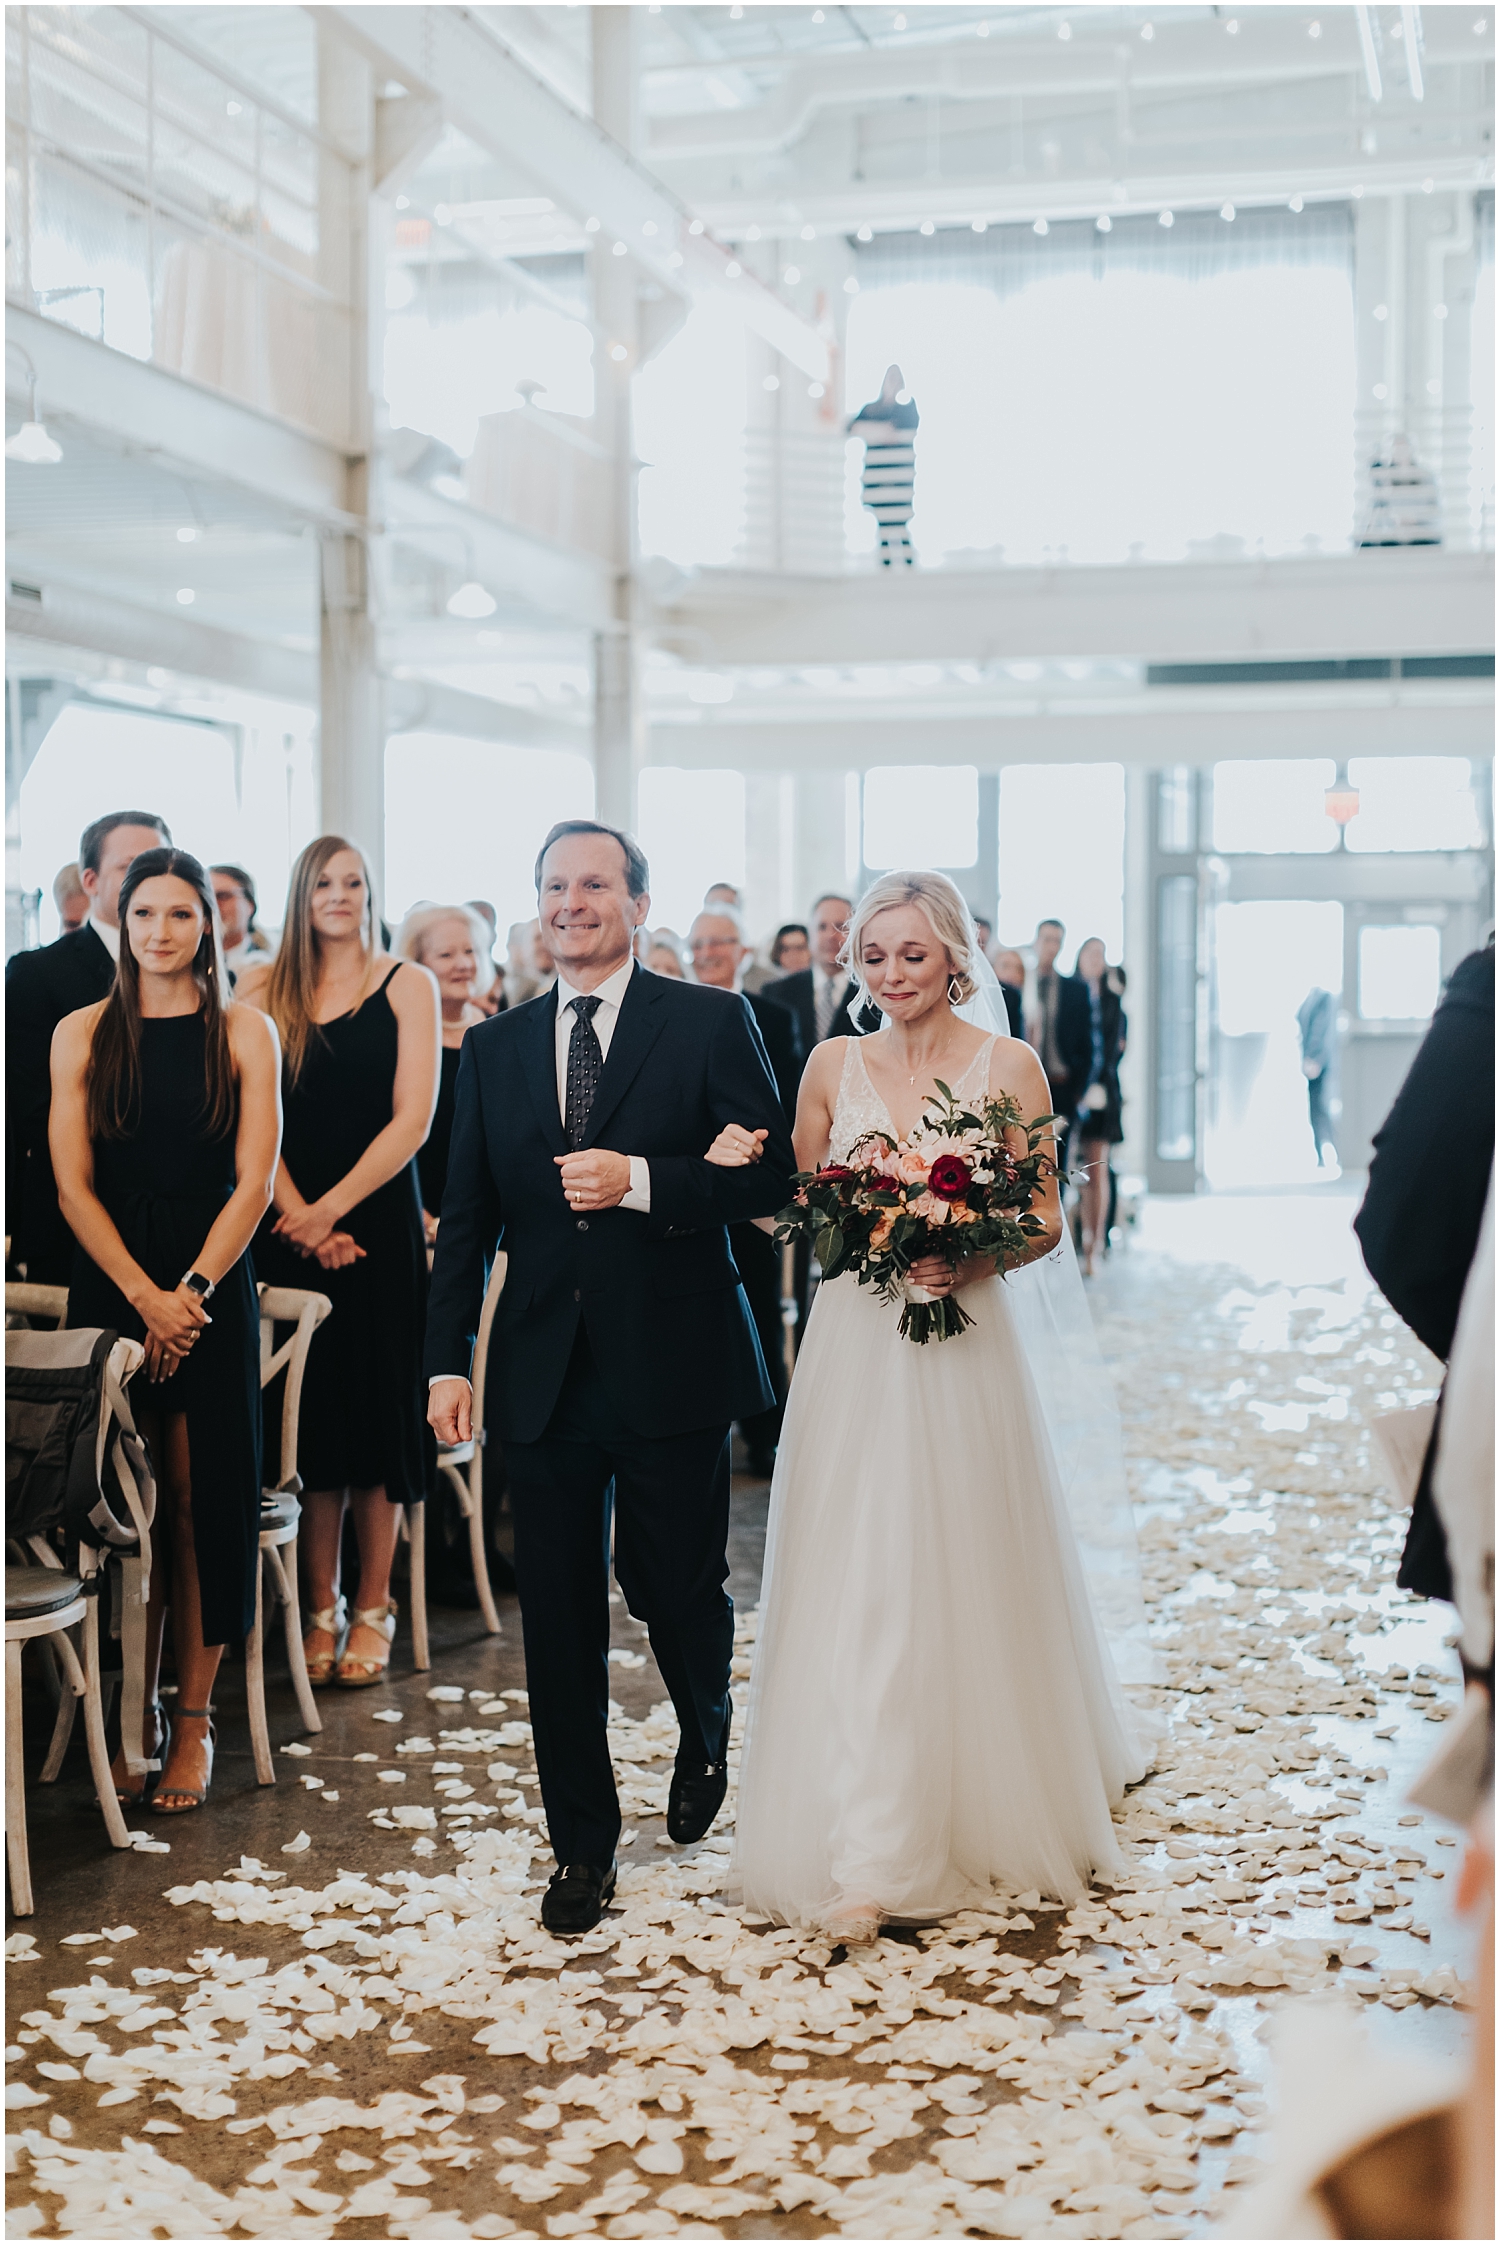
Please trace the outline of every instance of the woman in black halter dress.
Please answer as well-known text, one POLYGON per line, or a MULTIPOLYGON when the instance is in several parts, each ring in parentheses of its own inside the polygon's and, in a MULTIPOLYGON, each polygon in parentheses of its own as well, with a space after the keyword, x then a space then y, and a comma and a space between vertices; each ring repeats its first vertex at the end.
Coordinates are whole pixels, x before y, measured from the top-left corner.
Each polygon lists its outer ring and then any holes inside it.
MULTIPOLYGON (((261 1481, 258 1305, 248 1245, 269 1197, 276 1158, 278 1053, 269 1024, 243 1007, 224 1007, 211 892, 198 861, 174 849, 156 849, 136 858, 121 889, 121 965, 112 997, 65 1019, 54 1043, 53 1147, 63 1210, 77 1241, 69 1294, 68 1325, 107 1328, 146 1343, 147 1363, 135 1397, 159 1479, 157 1533, 166 1550, 152 1570, 148 1626, 147 1718, 141 1751, 152 1761, 162 1745, 156 1681, 166 1610, 171 1609, 179 1688, 172 1724, 172 1753, 150 1805, 166 1814, 199 1806, 206 1795, 212 1755, 211 1690, 224 1642, 243 1639, 253 1621, 261 1481)), ((119 1772, 126 1801, 145 1797, 119 1772)))
POLYGON ((294 869, 281 948, 270 970, 242 978, 243 995, 272 1013, 283 1036, 285 1131, 275 1190, 277 1215, 256 1241, 257 1270, 270 1283, 326 1292, 334 1312, 313 1335, 301 1399, 298 1467, 304 1487, 302 1547, 309 1580, 308 1668, 314 1683, 373 1684, 387 1668, 396 1618, 388 1584, 399 1522, 394 1507, 424 1501, 433 1469, 421 1365, 428 1269, 414 1157, 430 1126, 438 1082, 438 1004, 432 978, 422 967, 389 960, 374 947, 372 889, 361 852, 332 835, 308 846, 294 869), (346 1645, 338 1560, 346 1501, 352 1505, 361 1571, 346 1645))

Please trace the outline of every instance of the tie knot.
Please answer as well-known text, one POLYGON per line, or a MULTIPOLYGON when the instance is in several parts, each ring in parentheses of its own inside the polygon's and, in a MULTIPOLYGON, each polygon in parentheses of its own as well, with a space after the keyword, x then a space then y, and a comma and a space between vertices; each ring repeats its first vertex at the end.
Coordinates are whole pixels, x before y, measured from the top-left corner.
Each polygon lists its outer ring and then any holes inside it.
POLYGON ((576 1017, 583 1022, 588 1023, 603 1002, 598 995, 575 997, 570 1003, 576 1017))

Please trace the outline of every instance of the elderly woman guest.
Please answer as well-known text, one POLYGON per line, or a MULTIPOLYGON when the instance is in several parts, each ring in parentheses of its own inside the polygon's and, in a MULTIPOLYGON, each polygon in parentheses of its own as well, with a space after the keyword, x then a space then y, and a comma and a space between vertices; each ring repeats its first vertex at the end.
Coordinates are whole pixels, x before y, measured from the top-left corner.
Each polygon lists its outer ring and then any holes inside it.
POLYGON ((489 947, 489 930, 473 906, 432 904, 416 907, 404 920, 395 945, 396 955, 426 967, 436 979, 441 1007, 440 1085, 431 1129, 416 1158, 424 1227, 428 1245, 435 1239, 446 1177, 460 1050, 466 1032, 487 1017, 486 999, 498 979, 489 947))
POLYGON ((220 924, 225 962, 233 982, 246 966, 269 960, 275 947, 255 923, 259 905, 252 877, 244 867, 222 863, 209 869, 220 924))
MULTIPOLYGON (((158 1766, 166 1742, 157 1684, 166 1612, 171 1611, 179 1688, 165 1761, 150 1804, 157 1813, 177 1815, 203 1806, 213 1764, 212 1689, 225 1642, 243 1639, 253 1622, 261 1481, 258 1305, 247 1251, 270 1198, 280 1135, 278 1042, 272 1025, 246 1005, 228 1003, 212 895, 202 866, 185 852, 161 846, 134 857, 119 892, 119 970, 108 998, 65 1016, 53 1038, 50 1141, 62 1212, 76 1240, 68 1307, 70 1326, 108 1328, 144 1342, 149 1383, 136 1408, 162 1484, 157 1524, 167 1555, 152 1571, 147 1623, 147 1698, 140 1754, 158 1766)), ((122 1759, 116 1772, 121 1802, 141 1806, 151 1782, 137 1786, 122 1759)))
POLYGON ((644 947, 643 963, 652 973, 680 980, 686 980, 681 941, 670 929, 660 929, 648 933, 644 947))
POLYGON ((370 874, 361 851, 339 836, 323 836, 306 847, 293 869, 281 946, 273 966, 246 970, 240 992, 274 1018, 284 1046, 285 1137, 273 1193, 277 1217, 256 1242, 257 1270, 274 1284, 316 1288, 330 1297, 334 1312, 312 1338, 302 1395, 300 1437, 304 1550, 312 1607, 305 1649, 310 1679, 355 1687, 376 1683, 388 1666, 396 1619, 389 1583, 401 1505, 422 1502, 429 1482, 425 1384, 420 1376, 428 1268, 414 1159, 430 1128, 439 1084, 440 1008, 434 977, 424 966, 390 959, 380 947, 370 874), (345 1643, 339 1556, 346 1503, 353 1513, 360 1564, 359 1588, 345 1643))
POLYGON ((1074 973, 1088 990, 1094 1034, 1094 1069, 1077 1115, 1079 1162, 1087 1170, 1081 1192, 1084 1275, 1093 1275, 1098 1256, 1107 1251, 1110 1196, 1110 1151, 1124 1139, 1119 1067, 1125 1048, 1127 1021, 1124 1006, 1125 978, 1123 968, 1108 966, 1103 940, 1091 937, 1080 947, 1074 973))

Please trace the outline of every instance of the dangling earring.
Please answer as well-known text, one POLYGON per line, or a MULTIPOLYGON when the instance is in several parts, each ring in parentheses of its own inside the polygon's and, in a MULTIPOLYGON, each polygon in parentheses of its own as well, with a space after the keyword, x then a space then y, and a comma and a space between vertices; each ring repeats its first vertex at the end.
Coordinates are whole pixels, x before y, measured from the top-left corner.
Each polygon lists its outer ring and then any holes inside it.
POLYGON ((947 995, 950 1006, 956 1006, 963 1002, 963 995, 962 986, 958 976, 955 972, 950 978, 947 990, 947 995))

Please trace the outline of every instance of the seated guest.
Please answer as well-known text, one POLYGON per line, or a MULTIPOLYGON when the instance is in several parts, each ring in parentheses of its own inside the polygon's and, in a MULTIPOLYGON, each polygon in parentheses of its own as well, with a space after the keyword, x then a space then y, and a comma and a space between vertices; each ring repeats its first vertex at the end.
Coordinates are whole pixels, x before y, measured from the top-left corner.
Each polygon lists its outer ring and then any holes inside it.
POLYGON ((246 965, 271 958, 275 945, 255 926, 258 903, 252 876, 241 866, 222 863, 209 868, 220 926, 225 960, 232 984, 246 965))
MULTIPOLYGON (((136 1383, 136 1411, 162 1486, 155 1526, 166 1556, 152 1567, 147 1622, 147 1698, 140 1750, 149 1763, 166 1762, 149 1803, 157 1813, 177 1815, 203 1806, 213 1764, 212 1691, 224 1645, 253 1627, 261 1493, 260 1325, 248 1247, 271 1197, 280 1134, 278 1041, 272 1025, 247 1005, 227 1003, 212 892, 199 861, 169 847, 137 853, 118 892, 122 935, 118 972, 108 998, 68 1015, 53 1042, 52 1150, 62 1212, 76 1239, 67 1314, 71 1328, 104 1327, 145 1343, 145 1381, 136 1383), (163 1625, 170 1606, 178 1683, 168 1751, 158 1687, 163 1625)), ((148 1794, 121 1758, 115 1773, 122 1803, 138 1807, 148 1794)))
POLYGON ((84 888, 76 861, 71 861, 58 870, 52 885, 52 897, 59 916, 60 934, 67 934, 81 926, 87 918, 89 910, 89 897, 84 888))
POLYGON ((429 1246, 435 1239, 446 1177, 460 1049, 467 1031, 487 1016, 480 1000, 497 979, 489 948, 490 931, 473 907, 425 904, 408 913, 396 939, 396 955, 426 967, 437 980, 442 1015, 439 1092, 431 1128, 416 1157, 425 1233, 429 1246))
MULTIPOLYGON (((803 1061, 796 1015, 769 997, 742 989, 744 967, 751 955, 738 914, 725 907, 706 908, 693 922, 689 936, 694 981, 714 988, 741 990, 753 1014, 770 1062, 788 1124, 794 1119, 803 1061)), ((782 1297, 782 1252, 768 1231, 751 1220, 729 1225, 730 1240, 777 1400, 771 1408, 740 1423, 752 1474, 769 1479, 773 1470, 787 1388, 782 1297)))
POLYGON ((129 809, 104 815, 86 828, 80 840, 78 870, 90 908, 86 921, 48 946, 15 954, 6 967, 6 1185, 12 1260, 33 1283, 68 1285, 75 1243, 59 1210, 48 1144, 51 1091, 50 1054, 53 1033, 62 1017, 107 997, 113 984, 119 950, 118 898, 124 877, 136 856, 171 839, 165 824, 155 813, 129 809))
POLYGON ((769 964, 775 975, 786 976, 804 971, 810 967, 812 957, 807 926, 801 923, 787 923, 779 927, 771 941, 768 954, 769 964))

